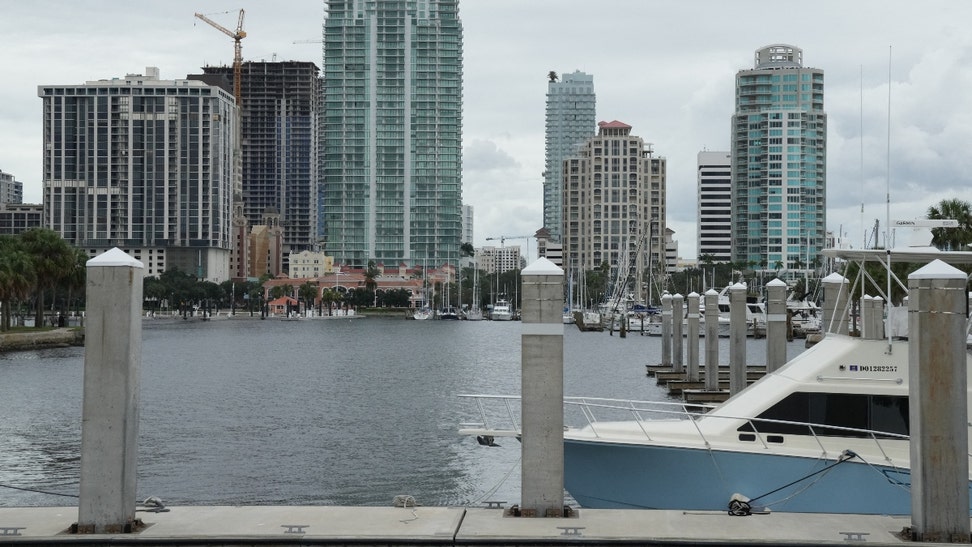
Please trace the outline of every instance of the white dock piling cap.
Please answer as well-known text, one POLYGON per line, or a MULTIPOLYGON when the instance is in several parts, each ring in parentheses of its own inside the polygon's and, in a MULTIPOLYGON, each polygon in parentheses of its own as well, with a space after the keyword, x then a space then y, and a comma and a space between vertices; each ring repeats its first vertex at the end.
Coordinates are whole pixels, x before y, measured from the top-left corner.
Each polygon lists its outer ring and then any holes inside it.
POLYGON ((937 259, 908 275, 908 279, 932 279, 930 278, 944 279, 965 278, 966 274, 960 270, 952 266, 941 260, 937 259))
POLYGON ((521 275, 564 275, 564 271, 554 263, 545 257, 539 257, 536 261, 529 265, 521 271, 521 275))
POLYGON ((778 278, 774 278, 774 279, 770 281, 765 285, 768 287, 775 287, 780 286, 787 287, 786 283, 778 278))
POLYGON ((91 259, 86 262, 86 267, 115 267, 119 266, 124 267, 145 268, 142 262, 133 258, 119 248, 115 247, 91 259))

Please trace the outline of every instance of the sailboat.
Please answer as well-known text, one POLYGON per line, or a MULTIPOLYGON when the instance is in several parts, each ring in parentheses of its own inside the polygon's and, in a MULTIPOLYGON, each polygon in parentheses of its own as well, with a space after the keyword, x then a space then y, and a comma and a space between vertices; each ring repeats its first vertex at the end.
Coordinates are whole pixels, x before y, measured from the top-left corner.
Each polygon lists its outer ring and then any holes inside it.
POLYGON ((465 319, 472 321, 481 321, 483 318, 483 313, 480 305, 480 301, 478 285, 478 263, 474 263, 473 291, 472 302, 469 309, 465 312, 465 319))
POLYGON ((423 265, 423 304, 421 308, 417 309, 413 312, 413 318, 416 320, 428 320, 433 316, 433 312, 428 303, 429 300, 428 295, 428 284, 427 263, 423 265))

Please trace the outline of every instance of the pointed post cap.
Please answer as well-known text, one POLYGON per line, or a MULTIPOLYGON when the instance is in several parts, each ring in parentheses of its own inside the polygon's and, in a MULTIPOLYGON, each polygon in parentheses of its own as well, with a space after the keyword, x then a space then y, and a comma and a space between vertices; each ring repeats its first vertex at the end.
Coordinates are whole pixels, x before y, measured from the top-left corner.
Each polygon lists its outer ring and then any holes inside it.
POLYGON ((545 275, 556 275, 563 276, 565 271, 545 257, 540 257, 521 271, 521 275, 534 275, 538 276, 545 275))
POLYGON ((91 259, 86 262, 86 267, 121 267, 144 268, 143 262, 135 259, 117 247, 111 249, 91 259))

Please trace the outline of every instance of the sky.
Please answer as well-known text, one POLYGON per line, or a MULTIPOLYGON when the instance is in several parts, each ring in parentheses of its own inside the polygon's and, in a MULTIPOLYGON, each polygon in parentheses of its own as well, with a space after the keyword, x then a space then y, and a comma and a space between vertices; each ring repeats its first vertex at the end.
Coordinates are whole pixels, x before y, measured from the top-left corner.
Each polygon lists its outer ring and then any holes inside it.
MULTIPOLYGON (((637 0, 459 0, 464 36, 463 150, 463 202, 474 207, 474 244, 530 245, 525 238, 542 226, 542 183, 547 73, 580 70, 594 75, 597 120, 625 122, 668 161, 668 220, 683 259, 697 257, 696 161, 699 150, 728 150, 736 72, 753 68, 755 50, 770 44, 786 43, 803 49, 804 65, 825 70, 825 110, 828 115, 827 228, 859 249, 879 220, 882 234, 887 220, 923 218, 929 206, 951 197, 972 202, 972 32, 972 1, 826 0, 793 4, 741 1, 637 0)), ((325 7, 320 0, 255 1, 249 0, 176 0, 137 2, 126 0, 0 0, 0 19, 5 23, 0 55, 0 169, 24 183, 24 202, 41 203, 41 101, 36 94, 38 85, 70 85, 158 68, 162 79, 180 79, 206 65, 232 64, 233 40, 193 16, 197 11, 234 30, 240 8, 245 10, 243 59, 321 61, 321 29, 325 7)))

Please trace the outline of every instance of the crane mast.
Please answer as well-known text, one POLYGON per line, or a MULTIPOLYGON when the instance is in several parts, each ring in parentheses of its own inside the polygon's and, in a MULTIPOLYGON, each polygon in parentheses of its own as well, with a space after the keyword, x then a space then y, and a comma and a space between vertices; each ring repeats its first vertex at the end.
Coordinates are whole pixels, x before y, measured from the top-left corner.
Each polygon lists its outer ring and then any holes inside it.
POLYGON ((193 14, 198 18, 234 39, 234 61, 233 66, 234 76, 233 87, 235 99, 238 107, 242 105, 241 88, 242 64, 242 53, 241 40, 247 36, 243 29, 244 15, 244 10, 240 8, 239 12, 237 28, 235 32, 228 29, 220 25, 203 14, 199 13, 193 14))

